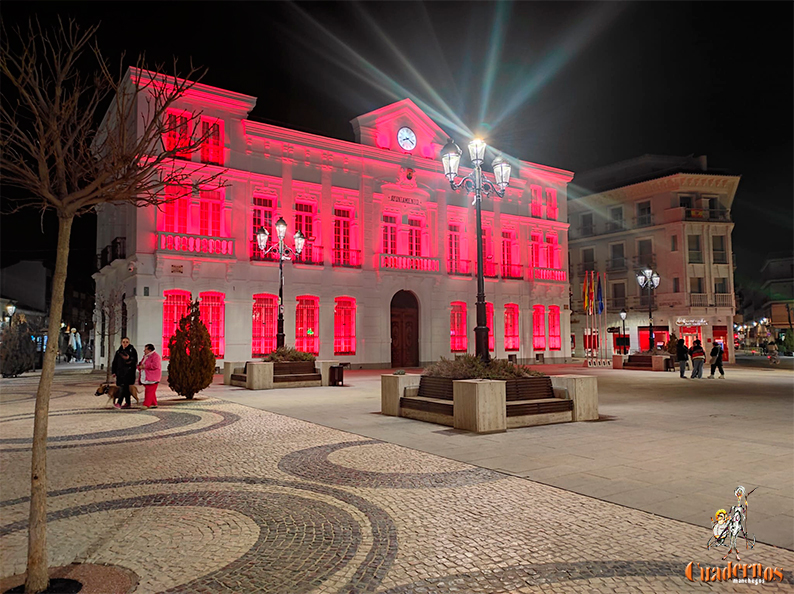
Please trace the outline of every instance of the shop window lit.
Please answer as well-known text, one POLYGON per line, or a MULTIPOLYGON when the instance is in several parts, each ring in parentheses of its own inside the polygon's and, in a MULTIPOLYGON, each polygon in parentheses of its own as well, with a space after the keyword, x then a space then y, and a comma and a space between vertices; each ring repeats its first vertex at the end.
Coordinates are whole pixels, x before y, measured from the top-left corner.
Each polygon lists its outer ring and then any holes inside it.
POLYGON ((354 298, 346 297, 337 297, 335 301, 334 318, 334 355, 356 355, 356 302, 354 298))
POLYGON ((170 354, 168 346, 170 339, 175 333, 179 325, 179 321, 189 312, 191 301, 191 292, 182 290, 166 290, 164 294, 163 318, 162 351, 163 358, 168 359, 170 354))
POLYGON ((453 302, 451 305, 450 330, 450 348, 452 352, 467 352, 467 317, 466 304, 463 302, 453 302))
POLYGON ((278 306, 278 299, 276 295, 268 294, 257 294, 253 296, 254 300, 252 316, 252 357, 261 357, 275 350, 276 348, 276 341, 278 306))
POLYGON ((505 351, 518 351, 520 346, 519 333, 519 308, 517 304, 505 304, 505 351))
POLYGON ((296 331, 295 344, 297 350, 314 354, 319 356, 319 298, 315 296, 309 296, 306 295, 297 297, 296 320, 296 331))
POLYGON ((206 325, 211 337, 212 350, 216 358, 223 358, 225 349, 225 294, 218 292, 204 292, 200 294, 200 313, 202 322, 206 325))
POLYGON ((544 305, 535 305, 533 309, 533 349, 536 351, 542 351, 546 350, 545 309, 544 305))

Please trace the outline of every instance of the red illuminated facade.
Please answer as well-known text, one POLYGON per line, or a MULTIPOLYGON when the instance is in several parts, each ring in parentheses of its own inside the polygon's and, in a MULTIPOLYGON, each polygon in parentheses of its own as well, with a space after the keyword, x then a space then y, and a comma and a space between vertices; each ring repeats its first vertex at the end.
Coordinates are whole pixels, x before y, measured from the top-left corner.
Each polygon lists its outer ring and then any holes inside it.
MULTIPOLYGON (((476 290, 476 227, 470 196, 450 190, 437 157, 449 134, 407 99, 353 119, 354 142, 328 138, 249 120, 256 98, 197 84, 169 114, 171 131, 163 144, 176 148, 197 134, 207 138, 200 150, 177 157, 186 166, 221 171, 226 185, 218 191, 193 186, 165 188, 168 203, 158 209, 104 206, 98 216, 98 251, 124 237, 127 256, 105 266, 96 274, 97 290, 123 285, 129 320, 128 331, 134 344, 159 343, 167 359, 167 342, 192 297, 201 299, 201 312, 218 359, 242 361, 261 356, 274 348, 278 311, 278 256, 259 249, 254 235, 261 226, 270 230, 269 248, 275 238, 274 222, 281 216, 288 223, 287 244, 298 229, 307 237, 303 253, 284 265, 284 312, 286 343, 324 359, 342 359, 364 367, 406 367, 473 350, 474 305, 476 290), (408 150, 398 145, 397 130, 408 127, 416 134, 416 146, 408 150), (190 125, 186 114, 201 112, 200 120, 190 125)), ((505 196, 483 200, 484 269, 490 349, 496 358, 515 353, 520 361, 569 358, 569 312, 567 188, 571 172, 518 160, 505 196)))

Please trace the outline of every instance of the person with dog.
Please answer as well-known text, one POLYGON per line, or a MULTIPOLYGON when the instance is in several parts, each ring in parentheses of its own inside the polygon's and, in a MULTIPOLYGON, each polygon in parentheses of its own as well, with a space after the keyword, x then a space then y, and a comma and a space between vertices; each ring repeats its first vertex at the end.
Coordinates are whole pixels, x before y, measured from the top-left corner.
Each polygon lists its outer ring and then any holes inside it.
POLYGON ((117 351, 112 362, 112 372, 116 379, 116 384, 120 389, 118 402, 113 405, 117 408, 131 408, 130 393, 130 385, 135 385, 136 368, 138 361, 138 357, 136 349, 132 346, 128 337, 123 337, 121 341, 121 345, 117 351))
POLYGON ((157 408, 156 390, 161 378, 161 359, 153 344, 146 344, 144 350, 144 355, 137 367, 140 371, 140 383, 144 386, 145 392, 145 396, 143 406, 146 408, 157 408))

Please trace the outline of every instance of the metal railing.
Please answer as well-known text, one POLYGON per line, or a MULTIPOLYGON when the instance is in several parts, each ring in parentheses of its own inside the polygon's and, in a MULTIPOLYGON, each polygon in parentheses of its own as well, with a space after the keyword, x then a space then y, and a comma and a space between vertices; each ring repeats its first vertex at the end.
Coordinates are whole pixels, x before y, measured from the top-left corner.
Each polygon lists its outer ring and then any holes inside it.
POLYGON ((696 251, 688 250, 688 263, 704 263, 703 256, 703 251, 696 251))
POLYGON ((734 295, 727 293, 717 293, 714 295, 715 301, 715 307, 734 307, 734 295))
POLYGON ((502 264, 501 268, 501 272, 502 278, 509 279, 523 279, 523 268, 521 265, 509 264, 502 264))
POLYGON ((163 232, 158 232, 157 251, 183 252, 221 257, 234 257, 234 239, 190 234, 163 232))
POLYGON ((357 268, 361 268, 361 250, 350 250, 334 249, 333 252, 332 266, 337 267, 357 268))
POLYGON ((591 225, 587 226, 580 226, 578 229, 578 235, 581 237, 589 237, 595 235, 595 225, 591 225))
POLYGON ((379 256, 379 269, 408 270, 419 272, 439 272, 440 262, 438 258, 390 254, 385 254, 381 253, 379 256))
MULTIPOLYGON (((626 297, 614 297, 608 299, 608 306, 610 311, 616 311, 627 307, 628 302, 626 297)), ((646 305, 647 308, 647 302, 646 305)))
POLYGON ((634 267, 639 268, 652 268, 656 266, 656 253, 650 254, 645 254, 634 256, 632 259, 632 263, 634 267))
POLYGON ((685 208, 685 215, 684 213, 685 220, 727 221, 731 221, 730 211, 723 209, 707 209, 685 208))
POLYGON ((690 307, 708 307, 708 295, 700 293, 690 293, 690 307))
POLYGON ((305 244, 301 254, 293 256, 292 260, 294 263, 298 263, 306 265, 319 266, 324 266, 323 253, 323 247, 321 246, 305 244))
POLYGON ((718 264, 728 264, 728 255, 727 251, 713 251, 713 263, 718 264))
POLYGON ((582 262, 577 265, 577 272, 578 276, 584 276, 585 272, 591 272, 596 270, 596 261, 590 262, 582 262))
POLYGON ((112 242, 103 248, 99 254, 97 254, 97 269, 100 270, 114 261, 118 259, 126 259, 126 237, 117 237, 112 240, 112 242))
POLYGON ((635 219, 635 227, 643 227, 652 226, 654 223, 654 218, 653 214, 647 213, 649 214, 638 215, 635 219))
POLYGON ((471 260, 447 260, 447 274, 454 276, 472 276, 471 260))
POLYGON ((498 268, 495 262, 491 261, 485 261, 483 265, 483 276, 487 278, 498 278, 498 268))
POLYGON ((607 221, 606 226, 606 232, 613 232, 622 231, 626 229, 625 221, 621 219, 619 220, 613 220, 607 221))
POLYGON ((619 258, 612 258, 607 260, 606 267, 607 271, 618 271, 627 270, 628 266, 628 261, 624 256, 619 258))

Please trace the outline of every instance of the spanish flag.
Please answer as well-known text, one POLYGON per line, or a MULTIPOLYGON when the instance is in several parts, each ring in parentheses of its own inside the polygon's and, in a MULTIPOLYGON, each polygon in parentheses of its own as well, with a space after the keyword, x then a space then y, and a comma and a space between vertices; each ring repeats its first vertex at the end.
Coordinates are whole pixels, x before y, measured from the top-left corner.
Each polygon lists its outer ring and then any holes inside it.
POLYGON ((583 283, 583 301, 584 313, 587 313, 589 308, 589 297, 588 278, 589 272, 585 270, 585 275, 583 283))

